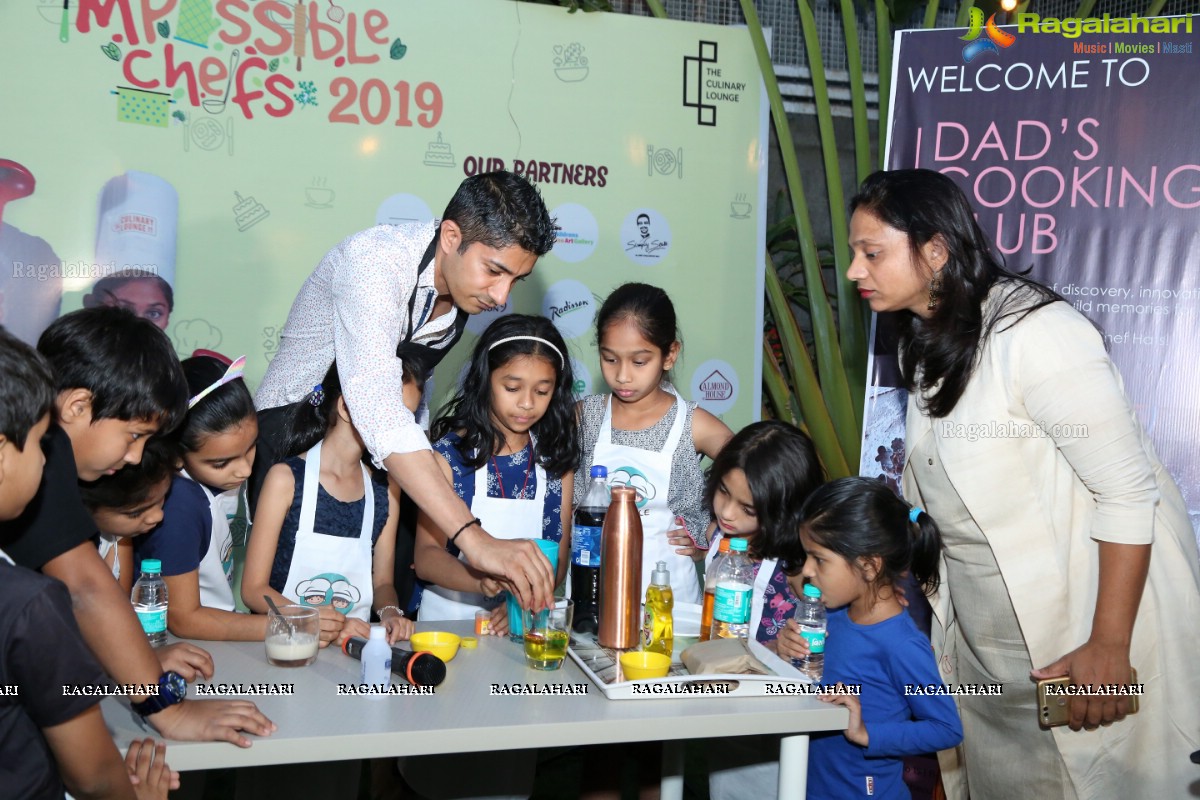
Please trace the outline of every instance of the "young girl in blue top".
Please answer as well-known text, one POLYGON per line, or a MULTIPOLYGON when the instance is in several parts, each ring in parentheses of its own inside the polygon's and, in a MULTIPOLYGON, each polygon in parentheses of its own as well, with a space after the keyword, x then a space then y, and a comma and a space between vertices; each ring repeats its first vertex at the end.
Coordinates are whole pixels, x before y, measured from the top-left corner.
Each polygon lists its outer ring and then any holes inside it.
MULTIPOLYGON (((365 445, 343 400, 336 362, 308 396, 292 406, 289 438, 283 450, 292 456, 269 470, 261 491, 243 573, 242 599, 250 609, 267 612, 266 594, 278 604, 298 604, 318 607, 321 619, 321 645, 350 636, 370 636, 369 618, 373 609, 387 630, 389 644, 410 637, 414 625, 400 610, 394 584, 394 560, 399 498, 398 486, 364 464, 365 445)), ((421 395, 414 376, 406 373, 404 402, 413 411, 421 395)))
MULTIPOLYGON (((431 428, 445 477, 489 533, 498 538, 540 538, 558 542, 557 583, 563 582, 570 559, 573 474, 579 460, 570 362, 560 333, 545 317, 512 314, 495 320, 484 332, 473 352, 459 392, 431 428)), ((496 604, 500 586, 462 560, 451 539, 423 514, 419 515, 414 556, 418 577, 427 582, 420 609, 420 619, 472 619, 479 608, 493 609, 494 633, 507 631, 507 623, 496 604)))
POLYGON ((231 361, 215 352, 198 351, 182 363, 190 394, 187 416, 176 434, 182 447, 182 471, 173 479, 163 510, 163 521, 155 531, 135 541, 137 564, 147 557, 160 560, 169 594, 168 629, 179 638, 242 641, 264 639, 266 618, 236 612, 231 582, 233 566, 231 520, 236 516, 240 494, 254 462, 257 419, 252 399, 242 377, 245 356, 231 361))
MULTIPOLYGON (((849 727, 841 734, 813 734, 808 759, 808 796, 814 800, 862 797, 908 799, 911 795, 902 778, 904 756, 930 753, 954 747, 962 741, 962 725, 950 696, 912 693, 905 687, 940 687, 942 683, 928 638, 920 632, 898 599, 895 587, 907 569, 927 593, 937 588, 941 536, 933 519, 919 508, 911 508, 878 480, 854 477, 836 480, 815 491, 804 504, 798 538, 794 533, 764 542, 764 551, 795 567, 791 579, 793 590, 800 595, 804 579, 819 588, 829 612, 822 685, 861 686, 861 697, 840 694, 822 695, 823 700, 845 706, 850 712, 849 727)), ((779 655, 797 659, 809 651, 793 619, 779 635, 779 655)))
MULTIPOLYGON (((794 613, 797 602, 778 560, 761 556, 762 541, 772 541, 796 534, 804 501, 823 483, 823 472, 811 439, 796 426, 776 420, 764 420, 744 427, 729 440, 715 458, 708 473, 704 498, 715 519, 709 535, 710 543, 708 570, 712 570, 712 559, 722 538, 746 538, 755 569, 751 605, 750 629, 756 641, 775 651, 779 632, 794 613)), ((745 797, 773 796, 778 786, 779 735, 762 735, 715 740, 706 750, 709 769, 709 795, 714 800, 729 800, 745 797)))

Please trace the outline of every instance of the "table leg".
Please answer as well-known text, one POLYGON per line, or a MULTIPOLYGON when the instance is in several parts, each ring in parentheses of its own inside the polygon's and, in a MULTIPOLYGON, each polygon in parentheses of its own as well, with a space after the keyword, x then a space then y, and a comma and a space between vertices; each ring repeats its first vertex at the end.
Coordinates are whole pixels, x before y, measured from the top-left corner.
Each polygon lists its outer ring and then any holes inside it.
POLYGON ((778 795, 779 800, 803 800, 806 796, 806 788, 809 736, 805 735, 783 736, 780 745, 780 761, 778 795))
POLYGON ((684 776, 684 742, 680 740, 663 741, 660 792, 661 800, 682 800, 683 796, 684 776))

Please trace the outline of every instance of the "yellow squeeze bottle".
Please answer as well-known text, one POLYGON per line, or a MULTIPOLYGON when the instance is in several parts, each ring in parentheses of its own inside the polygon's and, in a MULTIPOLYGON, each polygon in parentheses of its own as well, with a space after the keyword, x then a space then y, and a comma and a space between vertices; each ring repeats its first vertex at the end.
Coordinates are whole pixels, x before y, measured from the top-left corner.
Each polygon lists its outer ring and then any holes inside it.
POLYGON ((664 561, 658 561, 645 597, 642 636, 643 651, 656 652, 671 657, 673 649, 673 591, 671 587, 669 572, 664 561))

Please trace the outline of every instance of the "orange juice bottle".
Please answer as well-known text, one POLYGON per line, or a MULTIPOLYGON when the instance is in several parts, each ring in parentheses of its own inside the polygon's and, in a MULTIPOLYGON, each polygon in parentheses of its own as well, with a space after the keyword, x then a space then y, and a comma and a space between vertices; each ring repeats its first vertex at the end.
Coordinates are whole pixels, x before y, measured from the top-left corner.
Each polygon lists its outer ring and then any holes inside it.
POLYGON ((718 549, 718 554, 708 566, 705 573, 705 585, 700 633, 700 641, 706 641, 710 638, 715 598, 716 576, 721 562, 728 556, 731 539, 727 536, 722 536, 718 549))

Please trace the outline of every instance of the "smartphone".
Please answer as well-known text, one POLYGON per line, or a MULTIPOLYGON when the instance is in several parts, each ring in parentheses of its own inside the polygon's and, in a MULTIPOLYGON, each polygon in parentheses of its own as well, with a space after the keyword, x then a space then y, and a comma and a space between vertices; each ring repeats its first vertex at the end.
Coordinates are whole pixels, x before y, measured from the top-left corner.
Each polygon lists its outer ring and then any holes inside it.
MULTIPOLYGON (((1056 678, 1041 680, 1037 684, 1038 692, 1039 724, 1044 730, 1067 724, 1069 720, 1069 705, 1072 695, 1054 693, 1050 688, 1070 685, 1069 675, 1056 678)), ((1123 696, 1129 703, 1129 714, 1137 713, 1139 706, 1139 696, 1132 694, 1123 696)), ((1137 684, 1137 672, 1135 668, 1131 672, 1131 684, 1137 684)))

